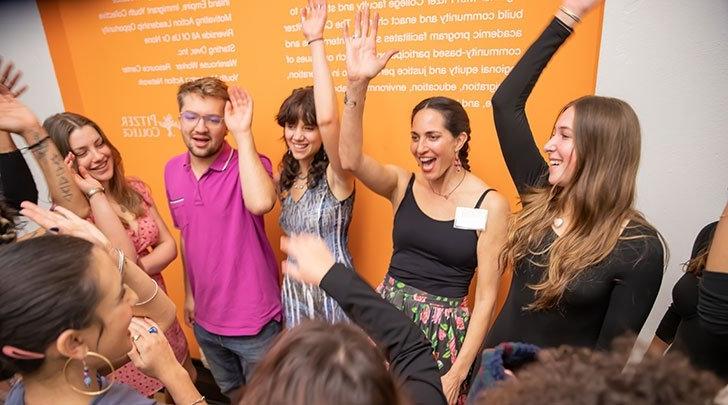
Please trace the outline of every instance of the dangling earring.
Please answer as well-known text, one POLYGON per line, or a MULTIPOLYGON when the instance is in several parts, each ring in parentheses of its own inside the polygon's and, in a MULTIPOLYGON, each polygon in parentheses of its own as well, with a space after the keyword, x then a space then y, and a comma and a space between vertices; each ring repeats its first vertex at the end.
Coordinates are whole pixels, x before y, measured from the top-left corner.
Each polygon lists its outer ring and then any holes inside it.
POLYGON ((292 154, 291 150, 289 149, 288 150, 287 148, 286 155, 291 156, 292 154))
MULTIPOLYGON (((63 369, 63 374, 66 382, 75 392, 90 396, 98 396, 108 391, 114 383, 113 379, 106 384, 104 384, 105 380, 103 377, 97 375, 97 381, 101 389, 96 391, 90 391, 77 388, 70 382, 67 373, 67 369, 73 358, 69 358, 66 362, 63 369)), ((92 379, 85 358, 82 360, 83 370, 83 384, 87 390, 92 386, 92 379)), ((86 356, 94 357, 99 359, 106 363, 111 371, 109 375, 113 374, 115 370, 109 359, 99 353, 88 351, 86 356)))
POLYGON ((462 166, 458 152, 457 150, 456 152, 456 156, 454 161, 454 165, 456 169, 457 172, 460 173, 462 169, 462 166))

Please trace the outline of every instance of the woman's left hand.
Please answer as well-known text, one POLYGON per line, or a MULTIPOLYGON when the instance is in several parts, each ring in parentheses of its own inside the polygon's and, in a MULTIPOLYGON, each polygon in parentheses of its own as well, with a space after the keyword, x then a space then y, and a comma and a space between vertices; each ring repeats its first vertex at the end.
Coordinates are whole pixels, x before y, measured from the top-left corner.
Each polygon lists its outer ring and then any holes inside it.
POLYGON ((447 400, 447 403, 451 405, 456 404, 460 391, 461 386, 465 378, 455 374, 452 369, 441 377, 441 381, 443 389, 443 392, 447 400))

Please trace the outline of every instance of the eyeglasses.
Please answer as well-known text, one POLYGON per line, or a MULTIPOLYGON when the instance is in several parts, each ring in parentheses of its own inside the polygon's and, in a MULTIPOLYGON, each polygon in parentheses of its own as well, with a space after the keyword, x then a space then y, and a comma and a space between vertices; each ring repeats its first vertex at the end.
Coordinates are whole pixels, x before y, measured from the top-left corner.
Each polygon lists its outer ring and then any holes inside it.
POLYGON ((189 111, 185 111, 180 114, 180 119, 187 125, 193 127, 198 125, 200 119, 202 119, 205 125, 215 127, 220 126, 224 122, 224 118, 222 116, 213 114, 207 115, 200 115, 194 112, 189 111))

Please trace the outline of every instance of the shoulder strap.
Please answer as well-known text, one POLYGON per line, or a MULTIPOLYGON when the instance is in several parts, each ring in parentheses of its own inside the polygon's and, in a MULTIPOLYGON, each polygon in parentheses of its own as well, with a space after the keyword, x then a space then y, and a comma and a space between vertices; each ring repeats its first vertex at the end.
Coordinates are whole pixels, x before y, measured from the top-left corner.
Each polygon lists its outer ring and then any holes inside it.
POLYGON ((475 208, 480 208, 481 205, 487 194, 491 191, 495 191, 495 189, 487 189, 480 197, 475 206, 475 208))

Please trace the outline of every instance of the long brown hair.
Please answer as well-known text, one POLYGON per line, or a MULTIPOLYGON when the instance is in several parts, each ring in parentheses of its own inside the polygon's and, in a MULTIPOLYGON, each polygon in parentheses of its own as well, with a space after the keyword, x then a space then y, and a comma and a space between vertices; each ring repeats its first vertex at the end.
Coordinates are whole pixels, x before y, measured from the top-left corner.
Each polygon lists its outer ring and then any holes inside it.
POLYGON ((331 325, 319 320, 311 320, 283 333, 258 365, 240 404, 270 405, 275 404, 301 405, 305 404, 332 405, 344 404, 353 405, 387 404, 396 405, 403 403, 392 376, 385 366, 385 358, 369 339, 358 329, 353 326, 344 324, 331 325))
POLYGON ((109 192, 116 202, 133 213, 137 217, 144 214, 143 200, 140 194, 129 185, 125 176, 122 159, 119 151, 111 142, 99 126, 92 120, 82 115, 71 112, 65 112, 53 115, 44 121, 43 126, 59 150, 62 156, 66 156, 71 150, 69 142, 70 135, 74 130, 86 126, 90 126, 96 130, 105 144, 109 147, 114 162, 113 173, 112 177, 109 181, 109 192))
POLYGON ((621 236, 624 222, 630 221, 628 228, 653 228, 634 207, 636 178, 640 157, 640 126, 636 114, 627 103, 619 99, 594 96, 585 96, 569 103, 560 112, 574 106, 575 169, 572 180, 565 186, 536 187, 525 193, 521 201, 523 209, 511 219, 506 246, 500 254, 500 265, 502 270, 513 267, 519 260, 529 260, 546 269, 540 283, 528 286, 536 292, 536 300, 526 307, 531 310, 543 310, 557 305, 568 285, 581 271, 600 262, 608 256, 619 240, 646 237, 650 235, 621 236), (553 221, 565 212, 570 213, 570 224, 562 236, 543 248, 544 239, 550 234, 553 221), (538 256, 544 259, 536 263, 538 256))

